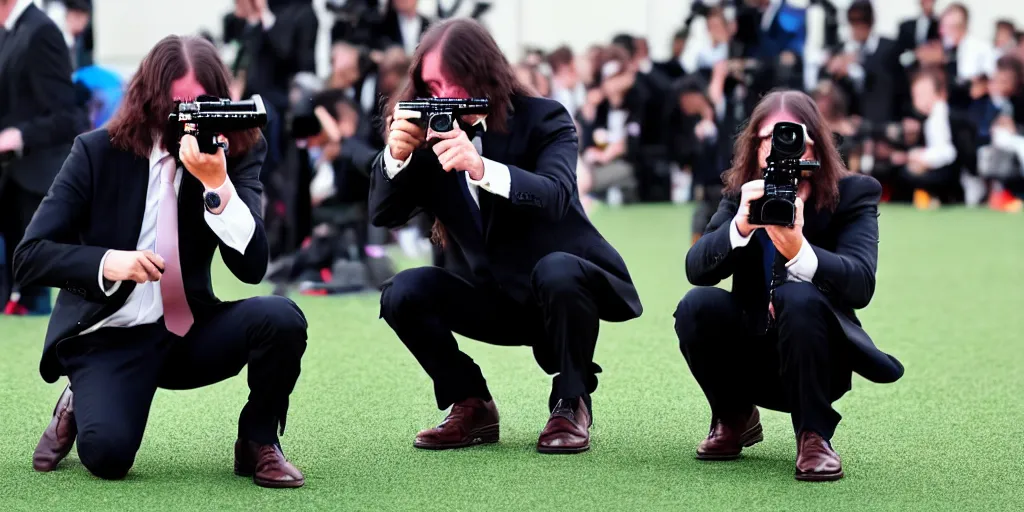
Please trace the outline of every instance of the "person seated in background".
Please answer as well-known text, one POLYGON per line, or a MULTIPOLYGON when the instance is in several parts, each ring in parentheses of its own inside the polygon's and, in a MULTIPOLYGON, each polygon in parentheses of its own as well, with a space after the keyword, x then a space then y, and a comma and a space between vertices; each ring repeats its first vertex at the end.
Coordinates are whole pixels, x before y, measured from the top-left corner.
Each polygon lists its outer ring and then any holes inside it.
POLYGON ((641 316, 642 306, 624 261, 587 218, 576 191, 577 136, 571 117, 558 101, 536 97, 520 82, 492 36, 477 21, 455 17, 432 26, 417 49, 405 88, 392 98, 389 114, 388 144, 374 163, 370 179, 370 217, 376 227, 402 226, 420 210, 435 216, 434 239, 445 255, 445 267, 425 266, 401 271, 382 289, 379 313, 432 379, 438 409, 451 411, 442 423, 415 436, 414 447, 425 449, 449 449, 499 441, 499 413, 480 369, 459 347, 453 333, 498 346, 530 346, 540 367, 553 378, 548 403, 550 416, 535 445, 540 453, 577 453, 589 449, 593 401, 601 368, 593 361, 600 321, 622 322, 641 316), (415 122, 418 113, 397 109, 397 103, 419 97, 488 98, 487 114, 461 117, 451 131, 438 133, 415 122))
POLYGON ((204 96, 228 97, 230 76, 213 45, 199 37, 167 36, 147 54, 128 85, 123 107, 105 128, 80 135, 15 252, 14 269, 18 283, 61 288, 46 336, 39 373, 50 384, 66 374, 69 381, 32 456, 36 471, 54 471, 76 442, 81 462, 91 473, 106 480, 126 477, 141 445, 156 389, 199 389, 235 376, 247 366, 249 395, 238 419, 234 472, 264 487, 302 487, 303 474, 284 457, 278 436, 284 432, 291 394, 300 374, 301 360, 307 344, 307 321, 298 306, 286 298, 266 296, 223 302, 213 294, 210 265, 217 251, 234 278, 249 284, 261 283, 267 268, 268 244, 262 218, 260 172, 268 145, 257 129, 219 137, 229 150, 201 154, 195 137, 167 140, 165 125, 176 101, 204 96))
POLYGON ((640 101, 633 87, 636 82, 636 71, 630 64, 627 53, 620 48, 613 46, 607 50, 607 59, 601 67, 601 81, 598 88, 589 90, 579 121, 584 131, 585 142, 582 156, 585 163, 590 166, 593 180, 591 189, 592 193, 605 197, 610 204, 617 205, 635 197, 638 184, 633 163, 630 159, 631 140, 639 139, 641 128, 640 101))
POLYGON ((551 90, 550 83, 545 75, 539 70, 537 66, 524 63, 519 63, 515 68, 517 78, 525 85, 532 89, 539 97, 550 97, 551 90))
POLYGON ((694 287, 681 300, 675 313, 675 329, 685 361, 710 403, 712 419, 709 433, 696 449, 698 460, 723 460, 739 458, 743 449, 764 440, 757 406, 790 413, 797 442, 795 479, 809 481, 835 480, 844 477, 841 461, 830 441, 842 416, 831 405, 851 389, 853 371, 878 384, 898 381, 905 371, 900 361, 876 348, 854 312, 867 306, 874 295, 879 241, 878 210, 881 186, 874 178, 849 172, 841 162, 825 122, 810 96, 798 91, 780 91, 764 97, 752 113, 749 123, 736 140, 734 165, 726 172, 724 198, 701 238, 687 251, 685 264, 686 276, 694 287), (778 122, 802 123, 806 130, 804 159, 818 160, 822 166, 798 184, 794 226, 753 225, 750 221, 751 202, 764 196, 763 169, 772 150, 773 129, 778 122), (731 292, 715 286, 731 277, 731 292))
POLYGON ((943 70, 936 68, 927 68, 918 72, 912 79, 911 94, 914 108, 924 117, 918 144, 907 151, 896 151, 891 158, 892 162, 903 167, 899 172, 899 178, 907 188, 914 190, 914 204, 919 208, 936 208, 941 202, 940 198, 948 199, 956 194, 959 184, 961 169, 958 150, 955 144, 950 108, 947 102, 946 78, 943 70))
POLYGON ((313 231, 311 239, 284 265, 277 265, 268 279, 278 284, 276 294, 283 294, 288 285, 297 283, 302 293, 318 295, 355 292, 378 288, 395 273, 384 247, 391 235, 387 229, 371 226, 367 214, 370 167, 379 150, 367 143, 359 108, 342 90, 326 90, 313 97, 313 113, 319 123, 320 131, 305 141, 311 151, 317 154, 310 186, 313 231))

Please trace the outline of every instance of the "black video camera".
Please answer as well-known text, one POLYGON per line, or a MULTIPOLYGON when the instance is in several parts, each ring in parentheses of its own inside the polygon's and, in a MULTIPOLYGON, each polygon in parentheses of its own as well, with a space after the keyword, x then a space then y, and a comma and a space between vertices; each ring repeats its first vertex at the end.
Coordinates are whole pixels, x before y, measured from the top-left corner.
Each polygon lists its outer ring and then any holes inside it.
POLYGON ((764 188, 764 195, 750 203, 749 223, 753 225, 775 225, 791 227, 795 224, 798 182, 801 177, 808 177, 821 166, 819 162, 800 159, 806 150, 807 131, 805 125, 788 122, 777 122, 773 130, 771 151, 767 159, 767 167, 763 170, 764 188))
POLYGON ((242 131, 257 128, 263 128, 267 122, 266 108, 260 95, 254 95, 251 99, 236 101, 204 95, 191 102, 176 102, 174 109, 168 118, 165 135, 165 143, 169 148, 177 145, 183 135, 193 135, 197 140, 200 151, 209 154, 215 154, 218 148, 223 148, 226 155, 228 151, 227 144, 218 142, 218 135, 230 132, 242 131))
POLYGON ((428 98, 399 102, 395 110, 406 110, 420 112, 420 119, 410 119, 410 121, 418 124, 423 127, 428 127, 435 132, 441 133, 451 131, 454 127, 454 122, 457 116, 479 114, 486 114, 489 109, 489 100, 485 98, 460 99, 456 98, 428 98))

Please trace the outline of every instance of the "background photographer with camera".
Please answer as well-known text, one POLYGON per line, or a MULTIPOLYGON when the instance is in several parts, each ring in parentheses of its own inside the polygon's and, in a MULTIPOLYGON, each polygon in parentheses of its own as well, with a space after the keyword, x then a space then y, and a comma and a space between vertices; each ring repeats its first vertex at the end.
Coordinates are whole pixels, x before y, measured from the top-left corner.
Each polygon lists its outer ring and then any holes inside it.
POLYGON ((711 431, 697 449, 698 459, 715 460, 738 458, 743 448, 763 440, 757 406, 791 413, 797 440, 796 478, 800 480, 833 480, 843 477, 840 459, 829 442, 841 417, 830 405, 850 390, 853 371, 876 383, 894 382, 903 375, 903 367, 896 359, 878 350, 860 324, 854 312, 870 303, 874 290, 878 246, 878 204, 882 188, 875 179, 849 172, 842 164, 825 122, 812 99, 798 90, 769 93, 758 105, 736 143, 734 166, 725 173, 725 196, 705 232, 686 255, 686 275, 694 287, 678 304, 675 327, 684 358, 712 407, 711 431), (714 286, 732 277, 732 292, 714 286))
POLYGON ((442 21, 428 31, 414 56, 406 88, 393 97, 387 145, 371 172, 370 213, 375 226, 398 227, 422 210, 436 216, 435 239, 445 253, 445 267, 419 267, 401 271, 382 289, 380 314, 433 380, 438 409, 453 407, 443 424, 418 433, 413 445, 428 449, 446 449, 499 441, 498 412, 480 368, 458 346, 453 332, 490 344, 531 347, 541 369, 554 376, 549 402, 551 415, 535 446, 542 453, 575 453, 590 449, 591 401, 600 368, 593 360, 600 320, 623 322, 640 316, 642 307, 624 262, 586 217, 576 191, 577 135, 568 112, 555 100, 539 98, 516 78, 514 70, 483 26, 465 18, 442 21), (474 108, 483 101, 486 113, 468 117, 440 110, 445 104, 462 103, 474 108), (407 109, 437 103, 434 112, 407 109))
POLYGON ((123 105, 108 126, 79 136, 15 253, 15 276, 22 285, 61 287, 46 335, 40 373, 50 384, 66 374, 70 380, 32 457, 36 471, 53 471, 77 440, 79 459, 92 474, 105 479, 122 479, 134 464, 156 389, 198 389, 237 375, 247 365, 250 395, 239 417, 234 471, 265 487, 303 486, 303 475, 284 458, 277 435, 284 430, 290 395, 300 374, 300 361, 306 346, 306 319, 297 306, 285 297, 261 297, 225 302, 212 295, 211 264, 216 251, 237 280, 258 284, 267 270, 268 246, 261 213, 259 173, 268 148, 256 122, 266 122, 258 98, 246 103, 215 102, 216 116, 203 116, 205 95, 227 98, 230 76, 212 44, 202 38, 167 36, 151 50, 128 85, 123 105), (238 121, 204 129, 208 121, 237 117, 238 121), (172 114, 193 116, 190 122, 169 122, 172 114), (176 139, 183 127, 199 131, 176 139), (224 146, 213 146, 216 136, 224 146))

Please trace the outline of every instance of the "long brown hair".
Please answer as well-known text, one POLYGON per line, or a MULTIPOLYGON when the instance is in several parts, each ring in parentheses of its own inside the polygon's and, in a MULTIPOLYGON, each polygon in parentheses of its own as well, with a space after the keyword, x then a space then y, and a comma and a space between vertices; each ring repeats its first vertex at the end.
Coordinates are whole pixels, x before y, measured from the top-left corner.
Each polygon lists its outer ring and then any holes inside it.
POLYGON ((808 135, 814 142, 814 152, 821 166, 810 178, 814 206, 818 211, 832 210, 839 204, 838 180, 850 172, 845 166, 836 147, 833 136, 814 100, 804 92, 793 90, 777 90, 769 93, 757 104, 746 125, 735 141, 733 167, 723 174, 724 193, 738 195, 743 184, 761 177, 759 154, 761 140, 759 132, 764 121, 771 116, 780 112, 789 113, 806 126, 808 135))
MULTIPOLYGON (((426 54, 439 47, 441 54, 441 64, 443 73, 457 82, 472 97, 481 97, 489 99, 489 111, 487 115, 487 126, 489 131, 506 132, 513 96, 537 96, 534 91, 518 79, 514 69, 488 31, 478 22, 469 18, 451 18, 430 26, 423 36, 414 54, 406 77, 398 91, 392 95, 386 109, 385 140, 388 134, 392 115, 398 102, 427 97, 431 94, 422 77, 423 60, 426 54)), ((443 247, 445 243, 445 229, 436 218, 430 235, 432 242, 443 247)))
MULTIPOLYGON (((193 72, 197 82, 202 85, 208 95, 224 98, 229 98, 230 73, 219 57, 216 48, 208 41, 200 37, 171 35, 164 38, 156 44, 144 58, 128 85, 121 105, 107 125, 112 144, 117 148, 131 152, 141 157, 148 157, 152 149, 155 133, 162 133, 169 115, 174 107, 174 100, 170 94, 173 82, 193 72)), ((259 138, 259 129, 225 134, 229 141, 229 155, 234 156, 245 154, 259 138)), ((177 141, 162 141, 165 147, 177 147, 177 141)))

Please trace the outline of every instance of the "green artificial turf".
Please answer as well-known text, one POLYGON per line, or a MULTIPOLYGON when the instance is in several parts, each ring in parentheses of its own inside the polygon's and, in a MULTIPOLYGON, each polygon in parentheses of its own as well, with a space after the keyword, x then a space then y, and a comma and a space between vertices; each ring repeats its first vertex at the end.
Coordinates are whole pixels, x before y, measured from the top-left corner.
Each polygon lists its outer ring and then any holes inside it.
MULTIPOLYGON (((528 349, 492 347, 464 340, 461 345, 483 368, 503 418, 500 444, 448 452, 418 451, 411 446, 414 433, 444 418, 434 405, 430 381, 380 318, 376 294, 342 298, 296 297, 310 321, 309 344, 283 442, 285 452, 307 476, 304 489, 268 491, 232 474, 232 451, 237 415, 247 393, 244 377, 192 392, 158 391, 143 444, 127 481, 105 482, 90 476, 73 452, 55 473, 39 474, 31 469, 31 454, 65 382, 47 386, 36 373, 46 320, 0 317, 0 510, 384 510, 524 510, 756 510, 1021 510, 1024 506, 1024 278, 1024 231, 1021 217, 983 210, 951 209, 923 212, 897 206, 882 207, 879 278, 874 299, 860 317, 878 344, 905 362, 906 376, 894 385, 875 385, 855 376, 854 388, 836 407, 845 416, 834 439, 848 477, 838 483, 810 484, 793 481, 795 446, 788 415, 762 410, 766 439, 735 462, 705 463, 694 460, 694 448, 708 430, 709 410, 678 349, 671 314, 687 288, 683 262, 689 239, 690 208, 661 206, 596 211, 594 221, 620 250, 635 279, 645 310, 642 317, 626 324, 603 324, 596 360, 605 368, 595 402, 591 452, 573 456, 539 455, 533 447, 546 419, 549 378, 537 368, 528 349)), ((266 293, 268 288, 240 286, 218 265, 215 286, 222 299, 266 293)))

